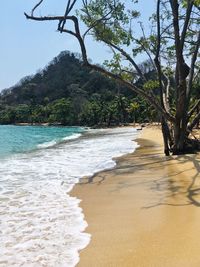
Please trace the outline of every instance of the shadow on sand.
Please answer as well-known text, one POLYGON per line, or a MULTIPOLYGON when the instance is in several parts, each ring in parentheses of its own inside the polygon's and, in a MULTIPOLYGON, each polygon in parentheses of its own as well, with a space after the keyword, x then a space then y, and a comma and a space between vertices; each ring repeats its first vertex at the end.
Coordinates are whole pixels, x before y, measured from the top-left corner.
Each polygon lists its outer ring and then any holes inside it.
POLYGON ((82 185, 86 184, 101 185, 110 176, 122 176, 126 178, 119 180, 121 181, 116 181, 116 185, 111 192, 115 192, 120 191, 128 187, 144 186, 148 190, 155 193, 154 203, 143 207, 143 209, 147 209, 157 207, 162 205, 177 206, 183 206, 192 205, 200 208, 200 158, 199 154, 192 154, 186 155, 165 157, 160 150, 160 146, 151 141, 140 139, 137 141, 142 145, 135 153, 127 155, 118 159, 116 159, 117 165, 114 169, 107 170, 97 173, 90 177, 82 178, 79 184, 82 185), (127 179, 127 175, 130 177, 127 179))

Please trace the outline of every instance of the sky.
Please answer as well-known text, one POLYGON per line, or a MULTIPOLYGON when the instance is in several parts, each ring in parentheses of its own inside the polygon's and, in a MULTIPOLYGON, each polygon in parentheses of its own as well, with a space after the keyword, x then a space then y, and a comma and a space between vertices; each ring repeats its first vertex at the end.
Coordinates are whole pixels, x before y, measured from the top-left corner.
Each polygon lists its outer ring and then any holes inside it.
MULTIPOLYGON (((79 46, 75 38, 65 34, 61 34, 56 31, 57 24, 54 22, 36 22, 25 19, 24 12, 30 13, 31 8, 39 1, 35 0, 2 0, 1 6, 0 25, 0 36, 1 40, 0 45, 0 90, 13 86, 23 77, 34 74, 39 70, 46 66, 50 61, 62 51, 67 50, 74 52, 80 52, 79 46)), ((89 38, 87 42, 88 55, 94 63, 102 63, 107 58, 111 56, 109 49, 89 38)), ((66 0, 44 0, 44 4, 38 9, 38 15, 63 15, 65 8, 66 0)), ((140 0, 139 7, 146 21, 148 22, 149 10, 153 10, 153 1, 145 0, 140 0)))

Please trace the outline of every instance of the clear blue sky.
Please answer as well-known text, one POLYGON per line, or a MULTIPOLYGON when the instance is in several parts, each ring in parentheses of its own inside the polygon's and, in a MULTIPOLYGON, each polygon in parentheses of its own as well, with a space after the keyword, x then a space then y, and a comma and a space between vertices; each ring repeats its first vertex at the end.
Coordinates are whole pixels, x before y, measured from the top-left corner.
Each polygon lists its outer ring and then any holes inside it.
MULTIPOLYGON (((80 52, 77 41, 72 37, 65 34, 59 34, 56 30, 56 24, 53 22, 35 22, 26 20, 23 14, 25 10, 28 13, 37 1, 35 0, 3 0, 1 4, 0 29, 1 42, 0 45, 0 91, 5 88, 12 86, 25 76, 33 74, 38 70, 42 68, 63 50, 69 50, 75 52, 80 52)), ((40 15, 63 15, 64 8, 67 0, 61 0, 57 1, 53 0, 46 0, 44 5, 39 9, 40 15)), ((96 63, 102 63, 105 58, 109 56, 108 49, 104 46, 95 44, 91 39, 88 42, 88 53, 90 58, 96 63)), ((154 0, 141 0, 140 8, 146 19, 149 14, 149 10, 152 10, 154 5, 154 0)))

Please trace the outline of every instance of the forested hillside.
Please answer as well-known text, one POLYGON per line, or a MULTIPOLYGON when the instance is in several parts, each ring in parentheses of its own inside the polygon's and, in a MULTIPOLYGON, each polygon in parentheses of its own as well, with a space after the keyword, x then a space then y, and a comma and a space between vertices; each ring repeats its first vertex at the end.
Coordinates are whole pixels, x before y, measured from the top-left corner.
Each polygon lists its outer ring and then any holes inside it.
POLYGON ((24 78, 16 85, 9 89, 3 90, 0 96, 0 124, 20 123, 24 122, 29 123, 42 123, 46 122, 54 124, 55 123, 66 125, 82 125, 95 126, 102 125, 107 126, 136 121, 152 120, 156 118, 155 113, 147 104, 128 89, 119 86, 112 80, 83 66, 79 55, 67 51, 63 51, 56 57, 42 70, 33 76, 29 76, 24 78))

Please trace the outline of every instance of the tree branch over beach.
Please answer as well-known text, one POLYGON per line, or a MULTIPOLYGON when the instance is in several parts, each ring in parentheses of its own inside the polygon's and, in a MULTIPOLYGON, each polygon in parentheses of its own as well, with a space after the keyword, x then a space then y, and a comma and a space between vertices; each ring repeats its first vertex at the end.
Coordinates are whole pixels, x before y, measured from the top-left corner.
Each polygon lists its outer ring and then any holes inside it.
MULTIPOLYGON (((81 0, 81 8, 75 10, 78 0, 68 0, 63 15, 55 16, 38 16, 36 13, 38 8, 42 6, 43 0, 36 3, 29 15, 25 13, 26 18, 37 21, 56 21, 58 32, 67 34, 76 38, 80 46, 84 65, 113 79, 140 95, 150 103, 160 115, 161 120, 165 154, 181 154, 189 152, 193 152, 200 149, 200 140, 190 138, 190 133, 198 122, 200 118, 198 108, 199 104, 194 103, 194 96, 193 91, 199 69, 200 27, 200 0, 157 0, 157 3, 154 14, 151 14, 150 21, 152 27, 150 31, 145 29, 143 25, 143 17, 137 9, 137 3, 140 1, 100 0, 81 0), (104 66, 101 66, 90 63, 87 50, 86 39, 89 35, 93 37, 95 41, 100 42, 109 47, 113 54, 112 60, 106 60, 104 66), (138 55, 142 55, 144 59, 149 58, 154 70, 154 75, 150 77, 142 70, 140 65, 137 61, 138 55), (133 29, 138 25, 138 21, 140 25, 141 34, 136 34, 133 29), (84 23, 86 30, 81 33, 80 23, 84 23)), ((153 5, 153 0, 148 3, 153 5)))

